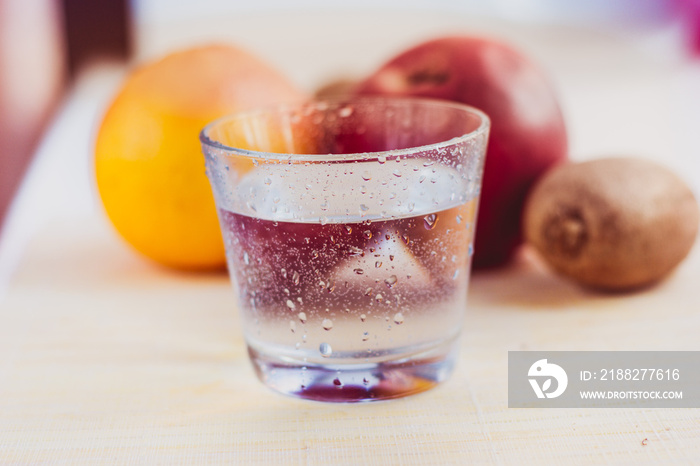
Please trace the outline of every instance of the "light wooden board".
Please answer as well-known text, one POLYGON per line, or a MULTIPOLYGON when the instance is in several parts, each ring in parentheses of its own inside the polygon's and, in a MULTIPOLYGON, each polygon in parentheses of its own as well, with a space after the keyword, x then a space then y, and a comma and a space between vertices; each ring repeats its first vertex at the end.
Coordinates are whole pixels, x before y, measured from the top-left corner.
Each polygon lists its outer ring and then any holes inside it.
POLYGON ((698 350, 700 327, 700 248, 663 284, 642 292, 624 295, 594 295, 551 276, 525 253, 511 268, 475 275, 470 291, 470 303, 458 367, 450 380, 430 392, 394 401, 360 405, 337 405, 300 401, 270 392, 257 381, 247 360, 228 278, 224 274, 194 275, 171 272, 144 261, 121 243, 102 218, 79 218, 56 223, 34 239, 0 309, 0 464, 89 464, 112 463, 173 464, 232 463, 271 464, 589 464, 700 463, 700 411, 696 409, 507 409, 507 351, 516 349, 567 350, 698 350))

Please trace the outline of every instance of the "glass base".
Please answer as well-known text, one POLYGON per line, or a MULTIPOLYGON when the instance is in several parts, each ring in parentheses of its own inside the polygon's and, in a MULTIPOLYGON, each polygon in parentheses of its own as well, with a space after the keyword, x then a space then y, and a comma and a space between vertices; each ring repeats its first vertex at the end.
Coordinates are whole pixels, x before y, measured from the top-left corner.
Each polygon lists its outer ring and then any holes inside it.
POLYGON ((265 385, 280 393, 304 399, 329 402, 361 402, 385 400, 406 396, 426 391, 449 377, 454 366, 456 351, 456 340, 450 340, 434 347, 399 359, 386 360, 374 363, 368 362, 353 364, 317 364, 274 356, 262 352, 249 345, 249 354, 258 377, 265 385))

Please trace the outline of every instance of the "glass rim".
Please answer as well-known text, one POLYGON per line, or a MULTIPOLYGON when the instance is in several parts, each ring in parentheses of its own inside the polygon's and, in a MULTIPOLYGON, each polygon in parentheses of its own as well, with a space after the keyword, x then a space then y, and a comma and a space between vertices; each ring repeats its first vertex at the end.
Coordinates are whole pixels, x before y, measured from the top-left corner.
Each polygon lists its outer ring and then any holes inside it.
POLYGON ((295 103, 272 106, 235 112, 216 119, 205 125, 199 134, 199 139, 202 145, 210 148, 253 159, 294 161, 305 162, 323 162, 364 160, 372 160, 384 155, 387 159, 399 156, 406 156, 414 153, 438 150, 478 138, 490 129, 490 119, 487 114, 478 108, 457 102, 438 99, 417 97, 377 96, 363 96, 355 97, 341 96, 336 98, 313 99, 295 103), (413 102, 455 109, 470 113, 480 118, 480 123, 477 128, 462 135, 440 142, 399 149, 365 152, 338 154, 310 154, 257 151, 238 148, 220 143, 209 137, 209 133, 213 127, 226 121, 247 116, 261 115, 267 113, 289 111, 313 104, 320 105, 324 103, 330 105, 362 103, 372 102, 413 102))

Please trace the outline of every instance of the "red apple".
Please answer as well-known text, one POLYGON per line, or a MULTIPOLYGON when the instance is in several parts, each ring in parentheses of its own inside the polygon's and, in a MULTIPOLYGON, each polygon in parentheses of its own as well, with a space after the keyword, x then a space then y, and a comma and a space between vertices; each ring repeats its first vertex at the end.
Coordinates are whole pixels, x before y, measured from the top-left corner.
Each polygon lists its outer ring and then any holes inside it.
POLYGON ((542 71, 530 60, 506 45, 489 39, 463 36, 456 36, 433 40, 406 51, 394 58, 357 86, 357 94, 373 94, 427 97, 457 101, 479 108, 489 115, 492 124, 487 153, 477 227, 474 262, 475 267, 497 266, 506 263, 521 242, 521 215, 526 194, 537 179, 549 168, 567 157, 567 140, 564 122, 554 91, 542 71))

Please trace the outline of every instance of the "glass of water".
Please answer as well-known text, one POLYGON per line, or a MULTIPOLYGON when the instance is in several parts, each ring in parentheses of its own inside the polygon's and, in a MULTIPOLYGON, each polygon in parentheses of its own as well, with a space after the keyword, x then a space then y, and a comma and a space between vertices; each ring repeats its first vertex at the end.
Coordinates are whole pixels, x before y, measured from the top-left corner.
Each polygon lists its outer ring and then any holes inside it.
POLYGON ((467 291, 477 210, 489 127, 488 116, 476 109, 456 103, 414 98, 363 98, 314 102, 237 114, 215 121, 204 128, 200 137, 219 215, 228 264, 252 364, 263 383, 279 392, 307 399, 350 402, 389 399, 423 391, 444 380, 453 369, 457 342, 467 305, 467 291))

